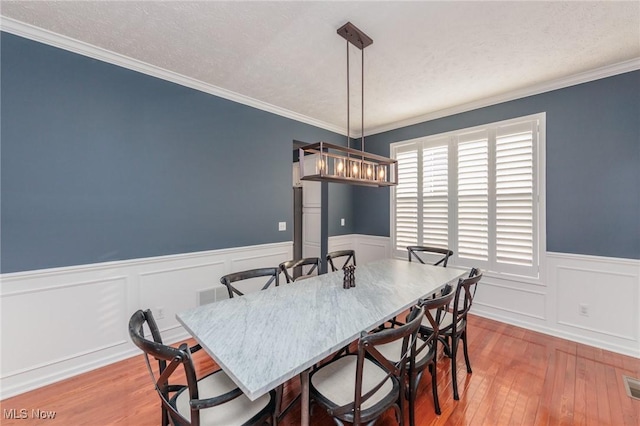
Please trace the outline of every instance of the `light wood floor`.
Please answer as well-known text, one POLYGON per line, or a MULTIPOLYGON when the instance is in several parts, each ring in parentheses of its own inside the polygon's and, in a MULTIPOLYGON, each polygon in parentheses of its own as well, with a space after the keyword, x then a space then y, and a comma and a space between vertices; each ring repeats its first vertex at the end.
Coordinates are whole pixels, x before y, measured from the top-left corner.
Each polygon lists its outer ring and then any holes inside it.
MULTIPOLYGON (((428 376, 421 382, 417 404, 418 425, 545 425, 549 424, 640 425, 640 401, 629 398, 625 391, 621 375, 640 378, 640 360, 552 337, 474 316, 469 320, 469 347, 473 373, 467 376, 462 355, 458 359, 460 402, 452 399, 449 358, 439 360, 439 386, 442 416, 434 415, 428 376)), ((141 355, 1 402, 2 413, 10 409, 38 409, 57 412, 54 420, 0 420, 1 425, 55 424, 78 425, 159 425, 159 404, 141 355)), ((202 351, 196 354, 198 369, 203 375, 217 367, 202 351)), ((312 425, 333 425, 332 421, 319 407, 315 407, 312 416, 312 425)), ((298 404, 279 424, 289 426, 299 424, 300 413, 298 404)), ((286 386, 285 399, 297 393, 299 386, 296 379, 286 386)), ((396 425, 391 410, 376 424, 381 426, 396 425)))

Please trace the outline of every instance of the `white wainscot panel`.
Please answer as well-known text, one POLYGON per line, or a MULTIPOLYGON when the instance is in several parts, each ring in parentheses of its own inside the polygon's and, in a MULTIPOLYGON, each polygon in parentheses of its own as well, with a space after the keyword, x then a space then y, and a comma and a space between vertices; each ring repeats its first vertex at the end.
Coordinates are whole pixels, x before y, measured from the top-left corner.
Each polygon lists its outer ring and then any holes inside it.
POLYGON ((221 287, 220 277, 226 274, 226 262, 222 259, 213 262, 189 266, 178 267, 150 272, 140 273, 140 284, 139 288, 140 294, 139 301, 141 309, 151 309, 161 332, 181 327, 174 316, 178 313, 197 306, 198 296, 199 291, 208 290, 221 287), (163 311, 163 316, 159 315, 161 307, 163 311))
POLYGON ((343 250, 356 250, 356 263, 362 263, 360 255, 357 251, 357 235, 342 235, 338 236, 329 237, 328 244, 328 252, 343 250))
POLYGON ((538 289, 536 286, 494 278, 485 274, 477 288, 472 312, 496 318, 527 320, 545 320, 545 306, 546 294, 538 289))
POLYGON ((378 237, 374 236, 358 235, 357 238, 357 249, 358 261, 364 263, 391 257, 390 240, 388 237, 378 237))
POLYGON ((591 332, 633 341, 637 340, 638 334, 638 277, 632 273, 621 271, 613 271, 600 268, 598 264, 591 264, 585 269, 562 265, 558 265, 555 269, 555 280, 557 287, 557 322, 562 325, 580 329, 591 332))
MULTIPOLYGON (((127 343, 127 306, 126 305, 127 279, 121 276, 112 276, 99 279, 86 281, 70 281, 64 284, 51 284, 47 277, 21 280, 20 284, 28 289, 21 291, 3 292, 1 299, 2 307, 2 378, 5 379, 50 365, 59 363, 127 343)), ((66 277, 73 280, 74 276, 66 277)))

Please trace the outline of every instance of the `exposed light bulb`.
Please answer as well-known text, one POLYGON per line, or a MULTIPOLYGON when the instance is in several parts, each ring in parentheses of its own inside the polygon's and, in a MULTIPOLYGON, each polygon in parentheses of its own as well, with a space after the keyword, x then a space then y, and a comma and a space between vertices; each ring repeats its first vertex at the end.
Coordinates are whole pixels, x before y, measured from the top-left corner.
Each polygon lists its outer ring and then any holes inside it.
POLYGON ((367 176, 367 178, 371 178, 372 176, 372 169, 370 165, 369 165, 366 172, 367 176))

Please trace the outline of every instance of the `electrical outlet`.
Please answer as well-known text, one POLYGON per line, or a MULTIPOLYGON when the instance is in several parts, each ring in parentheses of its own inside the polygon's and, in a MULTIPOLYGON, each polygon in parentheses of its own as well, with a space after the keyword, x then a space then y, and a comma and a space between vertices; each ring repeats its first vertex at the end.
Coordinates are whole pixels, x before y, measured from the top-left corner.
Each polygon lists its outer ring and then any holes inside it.
POLYGON ((286 222, 279 222, 278 226, 278 230, 281 231, 286 231, 286 222))
POLYGON ((345 219, 343 218, 341 218, 341 223, 340 221, 341 226, 345 226, 345 219))
POLYGON ((164 307, 157 307, 155 311, 155 319, 164 319, 165 313, 164 307))
POLYGON ((588 317, 589 315, 589 305, 585 304, 579 304, 579 313, 580 315, 588 317))

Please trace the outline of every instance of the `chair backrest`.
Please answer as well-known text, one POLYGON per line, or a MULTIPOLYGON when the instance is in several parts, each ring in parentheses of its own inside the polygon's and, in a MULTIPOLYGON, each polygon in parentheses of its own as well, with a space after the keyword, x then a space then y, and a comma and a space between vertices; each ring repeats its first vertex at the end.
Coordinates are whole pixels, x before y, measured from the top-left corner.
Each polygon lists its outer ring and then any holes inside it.
POLYGON ((343 268, 349 264, 356 265, 356 259, 354 250, 342 250, 331 252, 327 254, 326 258, 330 266, 332 271, 336 271, 343 268), (340 266, 336 267, 333 260, 345 257, 344 263, 340 266))
MULTIPOLYGON (((199 425, 199 411, 191 408, 191 422, 183 417, 170 402, 170 395, 187 387, 191 400, 198 400, 198 390, 196 374, 190 351, 186 343, 177 348, 163 345, 157 325, 150 310, 139 310, 131 316, 129 323, 129 335, 134 344, 143 351, 148 370, 161 401, 162 407, 169 415, 174 425, 199 425), (176 385, 170 383, 170 377, 181 367, 186 377, 187 385, 176 385), (152 334, 153 341, 146 339, 144 333, 145 323, 152 334), (150 356, 156 359, 159 363, 157 373, 155 373, 151 363, 150 356)), ((163 424, 166 421, 163 411, 163 424)), ((184 383, 184 377, 179 380, 184 383)))
POLYGON ((463 321, 466 323, 467 315, 471 307, 477 288, 477 284, 482 278, 482 271, 473 267, 468 277, 459 279, 454 297, 453 310, 454 319, 452 323, 454 333, 456 330, 463 321))
MULTIPOLYGON (((361 406, 383 386, 387 380, 391 379, 399 386, 400 398, 404 398, 404 382, 408 368, 412 368, 415 357, 416 338, 424 313, 424 308, 413 308, 407 319, 407 323, 397 328, 392 328, 369 334, 363 332, 359 340, 356 369, 356 381, 354 402, 333 410, 334 415, 350 412, 354 412, 354 424, 360 424, 361 406), (379 382, 372 386, 366 394, 362 395, 363 373, 365 358, 373 359, 386 374, 379 382), (392 361, 388 359, 377 350, 376 346, 383 345, 401 339, 403 340, 401 353, 399 359, 392 361)), ((393 404, 394 400, 389 402, 393 404)))
MULTIPOLYGON (((440 328, 440 324, 443 318, 440 313, 449 306, 455 295, 452 285, 447 284, 439 293, 429 297, 420 301, 419 304, 425 310, 424 317, 428 320, 430 327, 427 332, 423 333, 416 348, 416 355, 420 354, 423 351, 427 351, 438 338, 440 328)), ((422 357, 418 356, 419 360, 422 357)))
POLYGON ((283 272, 287 283, 289 283, 319 274, 320 264, 320 258, 316 257, 311 257, 309 258, 304 258, 296 260, 291 260, 284 262, 279 265, 280 270, 283 272), (292 270, 290 274, 289 270, 292 270))
POLYGON ((420 257, 419 253, 426 254, 431 254, 438 255, 438 260, 431 264, 436 266, 440 265, 446 268, 448 261, 449 257, 453 255, 453 251, 446 249, 439 248, 426 246, 407 246, 408 255, 408 259, 411 263, 413 257, 414 258, 424 265, 426 263, 422 257, 420 257))
POLYGON ((233 283, 254 278, 267 277, 267 282, 262 286, 261 290, 266 290, 273 282, 277 287, 279 284, 279 268, 273 267, 266 268, 261 268, 227 274, 220 278, 220 282, 227 287, 229 298, 233 298, 235 294, 239 296, 245 295, 233 285, 233 283))

